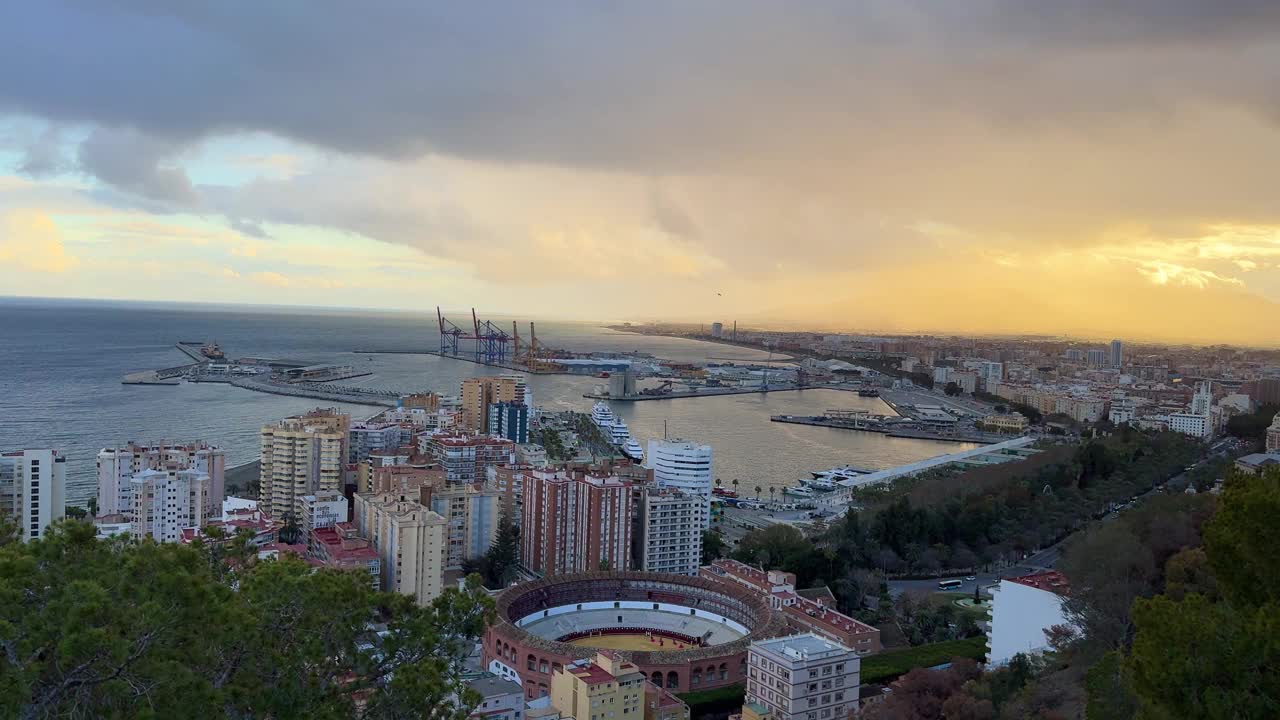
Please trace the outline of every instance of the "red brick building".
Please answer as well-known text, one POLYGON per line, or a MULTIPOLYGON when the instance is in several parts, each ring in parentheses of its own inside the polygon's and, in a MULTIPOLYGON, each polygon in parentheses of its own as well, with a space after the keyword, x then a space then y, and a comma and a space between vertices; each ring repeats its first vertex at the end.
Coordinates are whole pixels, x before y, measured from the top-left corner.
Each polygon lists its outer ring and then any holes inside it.
POLYGON ((522 562, 530 571, 546 576, 603 569, 625 570, 629 567, 631 538, 631 484, 618 478, 535 470, 525 473, 523 483, 522 562))

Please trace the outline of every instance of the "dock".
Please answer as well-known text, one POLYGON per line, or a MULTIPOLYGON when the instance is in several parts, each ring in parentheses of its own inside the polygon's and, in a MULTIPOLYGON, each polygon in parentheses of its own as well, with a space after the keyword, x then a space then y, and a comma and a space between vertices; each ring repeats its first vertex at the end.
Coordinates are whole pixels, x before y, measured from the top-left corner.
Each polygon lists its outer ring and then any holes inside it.
POLYGON ((259 376, 231 378, 228 384, 238 388, 273 394, 363 405, 389 407, 396 407, 401 393, 393 391, 384 391, 333 385, 310 386, 304 383, 282 384, 263 379, 259 376))
MULTIPOLYGON (((462 354, 456 355, 433 350, 426 350, 419 353, 411 353, 430 355, 448 359, 465 361, 480 365, 499 368, 516 372, 537 375, 575 374, 564 370, 552 370, 544 368, 532 369, 525 365, 506 361, 497 362, 487 361, 462 354)), ((550 359, 540 359, 540 362, 555 362, 550 359)))
POLYGON ((683 391, 676 391, 648 394, 638 393, 630 395, 612 396, 606 393, 584 393, 583 398, 624 402, 631 402, 653 400, 706 397, 791 391, 806 389, 820 389, 816 387, 801 387, 780 385, 761 388, 707 388, 683 391))

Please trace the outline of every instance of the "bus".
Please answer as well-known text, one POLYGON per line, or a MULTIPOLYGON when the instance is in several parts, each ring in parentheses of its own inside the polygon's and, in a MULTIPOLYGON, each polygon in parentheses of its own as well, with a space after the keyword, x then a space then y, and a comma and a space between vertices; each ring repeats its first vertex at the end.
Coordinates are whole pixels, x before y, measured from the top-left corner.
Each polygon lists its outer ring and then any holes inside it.
POLYGON ((938 587, 940 591, 956 590, 962 587, 962 581, 958 579, 950 579, 948 580, 943 580, 938 583, 938 587))

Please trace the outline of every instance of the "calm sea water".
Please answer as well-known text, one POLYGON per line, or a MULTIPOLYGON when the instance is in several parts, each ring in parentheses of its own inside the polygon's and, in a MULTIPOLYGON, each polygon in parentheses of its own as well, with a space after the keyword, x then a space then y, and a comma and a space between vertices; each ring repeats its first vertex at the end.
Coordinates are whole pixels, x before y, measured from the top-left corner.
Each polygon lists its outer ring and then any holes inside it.
MULTIPOLYGON (((206 440, 226 448, 231 465, 256 459, 260 425, 316 406, 319 401, 270 395, 217 384, 184 384, 177 386, 125 386, 120 381, 125 373, 182 364, 188 359, 173 346, 177 341, 216 339, 232 357, 257 356, 352 364, 373 373, 350 383, 404 391, 429 390, 456 395, 461 378, 492 373, 493 369, 468 362, 421 355, 355 355, 354 349, 435 349, 439 343, 434 314, 137 303, 0 299, 0 449, 53 446, 68 456, 68 502, 81 505, 95 492, 94 461, 98 449, 132 440, 206 440)), ((771 414, 820 414, 828 408, 859 408, 889 413, 883 402, 831 389, 614 404, 641 443, 664 432, 713 445, 715 473, 728 484, 736 477, 744 488, 790 485, 813 470, 844 464, 883 468, 961 449, 962 445, 769 422, 771 414)), ((651 337, 612 331, 597 323, 537 322, 540 342, 579 351, 638 350, 668 359, 695 362, 711 358, 764 359, 769 356, 756 351, 681 339, 651 337)), ((547 408, 588 410, 593 402, 581 396, 603 382, 596 378, 555 375, 529 377, 535 404, 547 408)), ((344 406, 359 419, 377 412, 380 408, 344 406)))

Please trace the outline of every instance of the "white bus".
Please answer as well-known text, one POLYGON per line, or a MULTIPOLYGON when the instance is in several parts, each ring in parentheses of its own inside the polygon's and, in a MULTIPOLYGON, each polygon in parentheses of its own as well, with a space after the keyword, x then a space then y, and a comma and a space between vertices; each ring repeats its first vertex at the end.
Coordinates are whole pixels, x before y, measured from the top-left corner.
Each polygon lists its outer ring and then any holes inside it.
POLYGON ((938 587, 940 591, 956 590, 962 587, 962 581, 958 579, 950 579, 948 580, 943 580, 938 583, 938 587))

